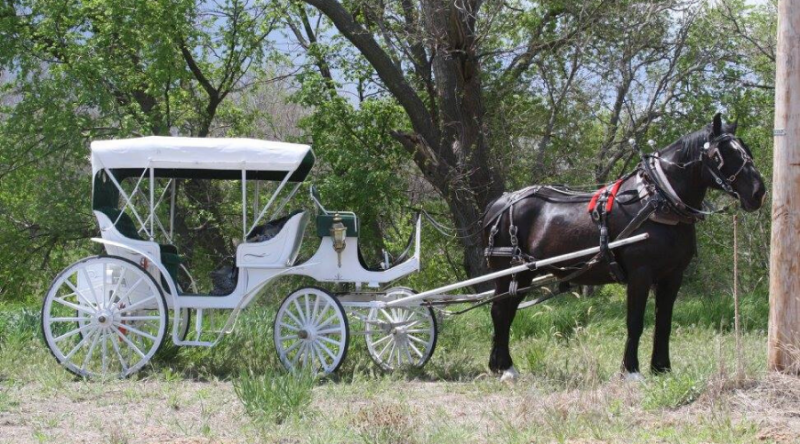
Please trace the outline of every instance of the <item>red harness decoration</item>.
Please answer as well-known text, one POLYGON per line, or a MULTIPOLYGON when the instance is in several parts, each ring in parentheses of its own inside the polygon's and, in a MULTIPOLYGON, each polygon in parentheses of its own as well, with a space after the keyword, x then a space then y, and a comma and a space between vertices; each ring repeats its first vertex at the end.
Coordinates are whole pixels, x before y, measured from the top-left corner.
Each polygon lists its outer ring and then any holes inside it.
MULTIPOLYGON (((624 179, 618 179, 612 186, 607 198, 605 212, 608 213, 612 210, 615 197, 624 179)), ((606 190, 609 186, 604 186, 594 194, 589 204, 588 208, 588 212, 591 213, 595 210, 598 201, 600 197, 606 190)))

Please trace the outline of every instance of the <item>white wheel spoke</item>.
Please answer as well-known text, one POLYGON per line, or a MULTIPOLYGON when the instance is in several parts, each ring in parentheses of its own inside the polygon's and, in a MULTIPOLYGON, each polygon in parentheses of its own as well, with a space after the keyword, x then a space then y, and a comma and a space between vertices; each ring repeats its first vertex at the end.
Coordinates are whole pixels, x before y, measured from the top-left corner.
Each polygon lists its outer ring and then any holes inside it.
POLYGON ((305 311, 304 313, 306 317, 309 321, 313 322, 313 318, 311 316, 311 308, 307 292, 305 295, 304 293, 304 299, 305 311))
POLYGON ((301 327, 305 325, 305 324, 298 319, 294 314, 292 314, 289 307, 286 307, 286 310, 283 312, 287 315, 295 322, 298 327, 301 327))
POLYGON ((316 354, 317 358, 317 359, 320 363, 320 366, 323 371, 327 371, 329 366, 328 365, 322 353, 323 352, 318 349, 322 346, 319 344, 312 344, 312 348, 316 354))
POLYGON ((332 322, 338 318, 338 313, 334 312, 333 314, 322 323, 316 326, 315 326, 318 330, 323 328, 327 326, 332 322))
POLYGON ((295 355, 291 360, 291 363, 292 367, 296 367, 296 366, 299 361, 300 357, 303 353, 304 349, 305 351, 306 343, 304 342, 298 342, 302 345, 298 351, 295 355))
MULTIPOLYGON (((310 363, 310 368, 313 374, 316 370, 316 368, 315 361, 318 360, 317 353, 315 346, 315 345, 312 341, 309 345, 310 363)), ((323 367, 323 363, 321 361, 320 363, 320 367, 323 367)))
POLYGON ((372 347, 376 346, 389 339, 392 338, 392 335, 388 334, 387 335, 379 339, 372 342, 372 347))
MULTIPOLYGON (((144 277, 139 277, 137 281, 131 286, 126 289, 124 294, 118 298, 118 301, 121 301, 128 297, 134 289, 138 287, 138 286, 144 279, 144 277)), ((122 277, 121 275, 120 280, 122 277)))
POLYGON ((128 331, 135 334, 149 339, 156 342, 156 337, 152 335, 127 324, 122 324, 118 322, 112 323, 117 327, 121 327, 126 329, 128 331))
POLYGON ((106 299, 107 296, 106 289, 107 267, 107 262, 103 262, 102 284, 102 293, 103 301, 106 302, 110 301, 110 297, 108 301, 106 299))
POLYGON ((59 342, 62 340, 83 332, 91 328, 96 328, 91 324, 86 324, 68 332, 61 335, 53 339, 54 342, 59 342))
POLYGON ((81 366, 81 369, 85 371, 87 365, 90 360, 100 335, 98 330, 94 330, 88 334, 94 336, 91 343, 88 351, 85 357, 81 366))
POLYGON ((84 276, 87 280, 87 283, 95 300, 97 305, 99 306, 101 302, 96 293, 95 288, 91 279, 85 267, 80 270, 83 272, 84 276))
POLYGON ((392 346, 392 351, 394 346, 394 341, 389 341, 377 355, 378 359, 380 359, 389 347, 392 346))
POLYGON ((127 364, 120 351, 119 346, 116 340, 112 338, 111 337, 110 341, 115 352, 120 362, 123 372, 127 372, 128 368, 127 364))
POLYGON ((316 323, 318 314, 319 304, 321 298, 319 297, 315 297, 313 308, 311 316, 312 323, 316 323))
POLYGON ((405 341, 403 345, 404 350, 408 359, 408 364, 411 365, 412 365, 414 361, 411 355, 409 347, 409 341, 405 341))
POLYGON ((68 361, 89 339, 89 338, 93 336, 90 334, 86 334, 88 335, 84 335, 82 339, 76 345, 64 358, 65 361, 68 361))
POLYGON ((64 322, 71 322, 90 321, 92 317, 57 317, 53 318, 49 318, 48 321, 49 323, 64 322))
POLYGON ((298 324, 300 325, 304 325, 308 322, 306 317, 304 313, 303 313, 299 303, 298 303, 297 299, 294 299, 293 302, 294 307, 297 309, 297 314, 303 322, 304 323, 298 324))
POLYGON ((419 357, 420 358, 422 358, 424 355, 414 344, 409 341, 407 344, 419 357))
POLYGON ((319 339, 329 343, 333 345, 340 346, 342 345, 341 341, 337 341, 333 339, 329 338, 325 336, 318 336, 317 339, 319 339))
POLYGON ((287 349, 283 351, 284 356, 288 356, 289 353, 298 347, 303 343, 299 341, 297 341, 288 348, 287 349))
POLYGON ((410 334, 409 334, 406 336, 410 339, 415 341, 419 343, 427 346, 427 342, 426 342, 421 339, 417 338, 417 337, 410 334))
MULTIPOLYGON (((83 296, 82 292, 77 289, 69 280, 69 278, 67 278, 64 282, 73 292, 72 294, 76 295, 76 296, 84 302, 87 306, 92 307, 95 305, 90 302, 83 296)), ((66 297, 71 295, 67 295, 63 297, 66 297)))
POLYGON ((318 346, 320 348, 329 356, 334 362, 336 359, 336 355, 322 343, 319 343, 318 346))
POLYGON ((281 322, 280 321, 279 325, 281 328, 285 328, 290 330, 293 331, 299 331, 300 329, 300 328, 281 322))
MULTIPOLYGON (((112 304, 118 302, 119 300, 117 297, 118 292, 122 282, 124 273, 122 272, 121 272, 116 284, 110 295, 109 299, 109 303, 112 304)), ((112 277, 113 275, 113 270, 112 272, 112 277)))
POLYGON ((394 323, 395 321, 393 316, 386 311, 386 309, 380 309, 380 312, 385 316, 386 320, 390 323, 394 323))
MULTIPOLYGON (((416 321, 408 322, 410 323, 404 325, 406 329, 408 329, 415 326, 421 322, 423 322, 420 320, 414 320, 416 321)), ((403 320, 406 321, 407 319, 403 320)))
POLYGON ((406 333, 430 333, 430 330, 428 329, 413 329, 409 330, 406 330, 406 333))
POLYGON ((143 358, 146 358, 146 355, 125 335, 115 326, 110 327, 115 331, 118 336, 136 353, 143 358))
POLYGON ((105 375, 107 371, 107 344, 106 340, 107 338, 107 334, 105 330, 104 329, 101 333, 102 337, 102 342, 101 346, 102 354, 102 373, 105 375))
POLYGON ((298 339, 298 335, 294 334, 289 334, 291 335, 281 336, 280 339, 282 341, 290 340, 294 339, 298 339))
POLYGON ((341 328, 339 327, 333 327, 323 330, 319 330, 318 329, 317 334, 321 335, 338 334, 342 334, 341 328))
POLYGON ((121 314, 122 313, 128 313, 135 310, 146 303, 157 298, 156 294, 151 294, 151 295, 129 306, 123 307, 119 309, 121 314))
POLYGON ((56 297, 57 298, 53 298, 53 301, 58 303, 62 305, 80 312, 92 315, 95 313, 95 310, 88 307, 93 307, 93 305, 84 306, 72 303, 56 297))

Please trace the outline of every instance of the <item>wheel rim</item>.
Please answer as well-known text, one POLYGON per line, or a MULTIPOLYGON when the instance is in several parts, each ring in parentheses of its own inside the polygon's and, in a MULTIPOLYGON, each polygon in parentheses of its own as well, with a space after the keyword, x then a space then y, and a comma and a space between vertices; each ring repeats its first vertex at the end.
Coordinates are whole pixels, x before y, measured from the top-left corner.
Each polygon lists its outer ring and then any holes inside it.
POLYGON ((147 363, 159 348, 165 335, 167 320, 166 306, 162 295, 152 277, 134 264, 118 258, 108 257, 99 257, 79 262, 68 268, 55 280, 46 297, 42 314, 42 325, 46 343, 57 360, 69 370, 81 376, 126 376, 138 370, 147 363))
POLYGON ((346 316, 338 300, 323 290, 315 288, 303 288, 289 295, 282 304, 276 316, 274 332, 274 341, 281 361, 285 367, 291 371, 300 369, 318 373, 330 374, 337 369, 345 357, 349 338, 346 316))
POLYGON ((429 360, 435 347, 436 337, 436 324, 430 309, 426 307, 393 307, 382 309, 370 309, 367 322, 365 337, 369 353, 373 360, 382 368, 389 371, 404 367, 414 367, 421 368, 429 360))

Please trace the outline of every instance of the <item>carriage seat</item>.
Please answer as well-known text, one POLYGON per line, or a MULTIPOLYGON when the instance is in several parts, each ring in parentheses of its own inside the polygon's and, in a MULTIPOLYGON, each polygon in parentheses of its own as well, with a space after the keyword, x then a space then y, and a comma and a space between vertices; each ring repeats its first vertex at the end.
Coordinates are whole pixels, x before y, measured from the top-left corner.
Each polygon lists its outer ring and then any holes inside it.
MULTIPOLYGON (((127 213, 117 208, 120 198, 120 192, 106 175, 105 171, 101 170, 96 175, 94 179, 92 201, 93 210, 98 211, 107 216, 119 234, 129 239, 145 241, 139 234, 136 224, 127 213)), ((159 244, 159 251, 161 263, 165 267, 172 278, 177 283, 178 269, 182 261, 176 246, 168 244, 159 244)))
MULTIPOLYGON (((146 240, 140 236, 135 223, 127 213, 114 207, 99 207, 94 210, 100 212, 107 216, 113 224, 116 220, 115 229, 123 236, 135 240, 146 240)), ((176 246, 169 244, 159 244, 160 259, 162 264, 167 270, 173 280, 177 282, 178 272, 182 259, 176 246)))

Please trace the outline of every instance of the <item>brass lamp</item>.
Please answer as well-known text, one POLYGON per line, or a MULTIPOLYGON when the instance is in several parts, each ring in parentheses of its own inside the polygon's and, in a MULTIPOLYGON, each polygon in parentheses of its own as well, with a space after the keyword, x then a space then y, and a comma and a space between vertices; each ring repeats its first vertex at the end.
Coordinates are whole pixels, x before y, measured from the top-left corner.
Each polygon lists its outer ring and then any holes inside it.
POLYGON ((346 246, 347 227, 343 224, 342 219, 339 213, 335 213, 333 219, 333 223, 330 229, 330 233, 333 240, 333 247, 338 256, 338 266, 341 267, 341 254, 346 246))

